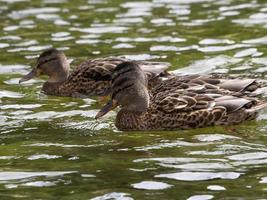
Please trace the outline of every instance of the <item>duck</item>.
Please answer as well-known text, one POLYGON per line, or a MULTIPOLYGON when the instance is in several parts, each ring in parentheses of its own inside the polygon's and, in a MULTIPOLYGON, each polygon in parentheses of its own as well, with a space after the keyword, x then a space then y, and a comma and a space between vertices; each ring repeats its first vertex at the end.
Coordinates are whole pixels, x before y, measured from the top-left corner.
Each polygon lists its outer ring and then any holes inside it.
POLYGON ((169 77, 162 81, 149 91, 148 86, 148 80, 143 71, 137 63, 131 62, 125 62, 120 64, 114 69, 112 77, 112 87, 111 98, 100 110, 95 117, 97 120, 110 111, 119 106, 120 108, 116 116, 115 125, 120 131, 152 131, 189 129, 206 127, 217 125, 235 125, 250 120, 254 120, 257 116, 259 111, 267 107, 267 103, 259 98, 259 95, 266 91, 266 84, 253 79, 225 78, 220 78, 209 75, 189 75, 169 77))
MULTIPOLYGON (((36 66, 27 74, 22 77, 18 82, 21 83, 40 76, 44 75, 48 76, 48 80, 42 85, 42 92, 47 95, 76 97, 81 98, 96 96, 108 96, 110 92, 112 70, 119 64, 130 60, 122 57, 112 57, 89 59, 83 62, 70 73, 70 66, 66 56, 63 52, 55 48, 50 48, 41 53, 37 60, 36 66)), ((155 84, 159 75, 164 73, 171 64, 163 62, 135 61, 144 71, 151 85, 155 84)))

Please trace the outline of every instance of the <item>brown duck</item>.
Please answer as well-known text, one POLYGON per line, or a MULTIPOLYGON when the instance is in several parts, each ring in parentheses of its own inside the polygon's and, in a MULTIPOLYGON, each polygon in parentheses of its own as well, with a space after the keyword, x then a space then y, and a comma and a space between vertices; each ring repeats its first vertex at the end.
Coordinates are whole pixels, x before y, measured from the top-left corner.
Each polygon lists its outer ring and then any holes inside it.
MULTIPOLYGON (((114 57, 102 58, 87 60, 83 62, 76 68, 70 73, 70 67, 66 57, 64 53, 56 49, 52 48, 47 50, 40 54, 39 58, 37 59, 37 63, 36 67, 32 69, 29 73, 21 78, 19 82, 20 83, 42 75, 48 76, 48 80, 43 84, 42 90, 45 94, 49 95, 62 96, 79 97, 96 96, 105 96, 110 93, 111 77, 113 69, 119 64, 128 60, 124 58, 118 58, 114 57)), ((158 62, 135 61, 145 72, 152 85, 157 82, 158 75, 167 69, 170 63, 158 62)))
POLYGON ((253 79, 232 79, 228 80, 205 76, 184 76, 168 78, 148 91, 147 86, 147 79, 142 69, 136 63, 128 62, 119 64, 114 70, 112 81, 112 99, 98 112, 96 119, 104 115, 109 111, 119 105, 121 108, 117 114, 115 124, 118 129, 123 130, 166 130, 185 129, 203 127, 214 125, 225 125, 238 124, 248 120, 255 119, 259 111, 267 106, 267 104, 254 96, 263 92, 265 88, 261 88, 261 85, 253 79))

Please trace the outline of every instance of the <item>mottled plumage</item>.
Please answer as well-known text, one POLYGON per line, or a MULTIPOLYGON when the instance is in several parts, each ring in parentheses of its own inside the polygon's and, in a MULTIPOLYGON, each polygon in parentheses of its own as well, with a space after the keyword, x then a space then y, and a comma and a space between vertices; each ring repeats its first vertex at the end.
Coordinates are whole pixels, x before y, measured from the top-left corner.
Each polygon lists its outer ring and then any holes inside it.
MULTIPOLYGON (((69 71, 70 69, 67 59, 63 52, 59 51, 55 49, 48 49, 41 54, 37 60, 37 65, 30 73, 26 75, 21 78, 20 82, 23 82, 40 75, 46 75, 50 78, 43 85, 42 90, 45 94, 49 95, 64 96, 79 97, 96 96, 107 96, 110 92, 110 88, 112 76, 112 72, 115 67, 119 64, 129 60, 125 58, 118 58, 114 57, 93 59, 84 61, 70 73, 69 71)), ((168 68, 169 64, 162 62, 134 61, 144 70, 146 75, 150 81, 151 86, 157 82, 158 82, 157 77, 168 68)))
POLYGON ((223 125, 238 124, 247 120, 251 120, 256 118, 258 111, 267 106, 267 104, 255 97, 266 89, 254 79, 219 79, 214 77, 194 75, 190 76, 175 76, 164 80, 148 91, 146 83, 146 78, 137 64, 129 62, 118 65, 114 72, 121 75, 113 77, 112 92, 112 99, 103 108, 96 117, 97 118, 102 116, 117 105, 122 106, 116 117, 116 125, 119 130, 166 130, 185 129, 203 127, 214 125, 223 125), (123 73, 119 68, 122 64, 131 69, 132 73, 123 73), (131 74, 135 74, 135 78, 131 78, 131 74), (128 85, 127 90, 122 89, 128 85), (121 84, 116 84, 119 80, 121 84))

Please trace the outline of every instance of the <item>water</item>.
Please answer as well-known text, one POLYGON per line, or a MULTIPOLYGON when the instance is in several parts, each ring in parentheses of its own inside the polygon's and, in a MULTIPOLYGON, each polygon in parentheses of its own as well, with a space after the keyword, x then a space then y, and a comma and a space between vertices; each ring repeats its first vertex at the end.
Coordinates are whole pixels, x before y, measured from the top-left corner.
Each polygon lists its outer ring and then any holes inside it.
POLYGON ((0 99, 0 199, 117 199, 121 200, 142 199, 183 199, 196 200, 219 199, 267 199, 267 147, 267 111, 261 113, 259 120, 245 123, 238 126, 208 128, 182 131, 162 132, 120 132, 114 126, 115 111, 95 122, 94 117, 102 103, 94 99, 78 99, 47 96, 39 92, 44 80, 38 79, 30 81, 22 85, 18 85, 19 78, 34 66, 36 57, 44 50, 52 46, 64 51, 74 66, 87 58, 122 55, 132 59, 140 59, 171 62, 174 73, 227 73, 239 76, 265 78, 267 70, 267 3, 263 0, 154 0, 139 2, 135 1, 85 0, 70 1, 64 0, 0 0, 0 99))

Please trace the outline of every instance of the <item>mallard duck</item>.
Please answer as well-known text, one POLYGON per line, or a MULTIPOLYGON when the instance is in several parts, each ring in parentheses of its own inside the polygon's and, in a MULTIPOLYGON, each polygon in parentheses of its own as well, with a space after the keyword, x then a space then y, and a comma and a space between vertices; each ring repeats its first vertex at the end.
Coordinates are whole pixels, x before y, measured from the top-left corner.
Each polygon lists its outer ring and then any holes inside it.
MULTIPOLYGON (((35 77, 42 75, 46 75, 50 78, 43 84, 42 90, 45 94, 49 95, 62 96, 79 97, 96 96, 107 96, 110 92, 110 87, 112 70, 119 64, 123 62, 128 61, 128 59, 122 58, 113 57, 93 59, 84 61, 76 68, 70 73, 70 67, 66 57, 64 53, 54 48, 52 48, 42 52, 37 60, 37 66, 31 70, 28 74, 23 76, 20 80, 19 83, 29 80, 35 77)), ((136 61, 141 67, 145 72, 149 79, 151 84, 158 81, 155 80, 157 76, 164 71, 169 67, 169 63, 162 62, 158 62, 136 61)))
POLYGON ((147 79, 143 71, 136 63, 130 62, 125 62, 120 64, 114 69, 112 81, 112 94, 111 98, 108 102, 99 112, 96 116, 96 120, 101 117, 111 110, 119 105, 121 108, 116 117, 115 125, 120 130, 167 130, 184 129, 204 127, 214 125, 227 125, 238 124, 247 120, 255 119, 259 111, 267 106, 267 104, 255 97, 263 89, 261 85, 253 79, 219 79, 207 76, 175 76, 162 81, 149 91, 147 87, 147 79))

